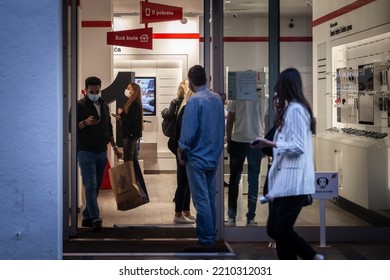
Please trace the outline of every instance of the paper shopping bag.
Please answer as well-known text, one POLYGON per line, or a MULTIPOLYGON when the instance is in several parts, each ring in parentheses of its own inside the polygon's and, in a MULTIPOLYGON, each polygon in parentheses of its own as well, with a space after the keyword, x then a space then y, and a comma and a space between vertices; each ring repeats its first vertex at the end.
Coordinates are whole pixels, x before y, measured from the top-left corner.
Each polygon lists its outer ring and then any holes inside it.
MULTIPOLYGON (((126 161, 124 163, 110 169, 109 171, 110 175, 110 179, 111 185, 117 205, 117 209, 123 211, 129 210, 140 206, 144 204, 149 202, 149 198, 146 189, 145 183, 144 183, 142 174, 141 172, 142 179, 137 179, 134 167, 134 162, 132 161, 126 161)), ((135 164, 138 168, 137 169, 137 174, 140 169, 138 164, 135 164)))

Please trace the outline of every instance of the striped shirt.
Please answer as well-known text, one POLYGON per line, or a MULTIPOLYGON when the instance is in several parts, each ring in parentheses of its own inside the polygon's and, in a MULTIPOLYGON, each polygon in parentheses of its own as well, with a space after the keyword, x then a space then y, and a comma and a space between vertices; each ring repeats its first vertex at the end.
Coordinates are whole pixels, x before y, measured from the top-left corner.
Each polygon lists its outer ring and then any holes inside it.
POLYGON ((277 130, 274 137, 274 141, 276 146, 273 150, 273 162, 268 175, 269 189, 269 197, 281 197, 307 194, 311 194, 315 192, 314 175, 313 150, 312 143, 312 134, 310 128, 310 116, 306 109, 300 104, 292 101, 288 106, 284 118, 284 124, 281 131, 277 130))

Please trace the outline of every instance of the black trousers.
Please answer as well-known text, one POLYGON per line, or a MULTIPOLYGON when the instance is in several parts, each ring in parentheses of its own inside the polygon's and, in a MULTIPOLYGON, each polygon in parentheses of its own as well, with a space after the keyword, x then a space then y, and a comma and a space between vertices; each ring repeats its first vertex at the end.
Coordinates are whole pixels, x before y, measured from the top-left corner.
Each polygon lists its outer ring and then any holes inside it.
POLYGON ((177 168, 177 187, 174 200, 175 200, 175 212, 190 211, 190 200, 191 194, 189 186, 186 168, 185 166, 181 165, 176 156, 177 168))
POLYGON ((277 255, 280 260, 296 260, 298 257, 305 260, 312 260, 317 253, 310 244, 297 234, 294 230, 294 225, 299 214, 306 200, 306 195, 300 195, 296 196, 292 196, 276 198, 271 202, 269 204, 269 214, 267 224, 267 233, 271 238, 275 240, 277 255))

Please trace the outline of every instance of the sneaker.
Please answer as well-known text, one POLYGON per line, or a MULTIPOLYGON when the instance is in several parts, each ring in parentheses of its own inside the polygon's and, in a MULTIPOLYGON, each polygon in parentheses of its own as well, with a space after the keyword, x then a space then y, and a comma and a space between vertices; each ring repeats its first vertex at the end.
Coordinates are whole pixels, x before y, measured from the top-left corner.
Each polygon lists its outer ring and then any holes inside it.
POLYGON ((257 226, 258 225, 257 222, 256 222, 253 220, 248 220, 246 224, 246 226, 257 226))
POLYGON ((190 219, 183 215, 179 217, 175 215, 173 221, 174 223, 179 224, 194 224, 195 222, 195 221, 190 219))
POLYGON ((102 221, 98 220, 99 221, 94 221, 93 223, 92 230, 95 232, 100 232, 102 229, 102 221))
POLYGON ((316 254, 313 259, 314 260, 325 260, 325 257, 324 256, 320 254, 316 254))
POLYGON ((82 227, 86 227, 91 228, 93 227, 93 223, 92 219, 84 219, 86 220, 82 220, 82 227))
POLYGON ((225 226, 234 226, 232 227, 236 226, 236 223, 234 218, 228 218, 228 220, 229 221, 225 222, 225 226))
POLYGON ((196 222, 196 218, 192 215, 191 214, 189 215, 184 215, 186 218, 191 220, 195 222, 196 222))

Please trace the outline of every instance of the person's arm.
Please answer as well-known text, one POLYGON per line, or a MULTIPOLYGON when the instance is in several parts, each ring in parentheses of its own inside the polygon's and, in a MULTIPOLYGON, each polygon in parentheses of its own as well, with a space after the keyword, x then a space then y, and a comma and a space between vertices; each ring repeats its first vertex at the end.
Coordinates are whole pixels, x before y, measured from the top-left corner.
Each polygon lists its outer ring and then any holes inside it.
POLYGON ((294 107, 287 110, 284 124, 282 130, 285 137, 280 140, 278 138, 276 145, 277 145, 278 153, 283 153, 291 155, 299 155, 304 153, 306 148, 306 138, 309 122, 306 111, 303 107, 294 107))
POLYGON ((231 141, 233 127, 235 119, 235 113, 233 112, 228 112, 226 124, 226 138, 228 142, 231 141))
POLYGON ((118 146, 116 144, 115 140, 113 136, 111 136, 110 139, 110 144, 113 149, 114 152, 117 157, 120 158, 122 157, 122 154, 119 150, 118 146))

